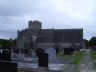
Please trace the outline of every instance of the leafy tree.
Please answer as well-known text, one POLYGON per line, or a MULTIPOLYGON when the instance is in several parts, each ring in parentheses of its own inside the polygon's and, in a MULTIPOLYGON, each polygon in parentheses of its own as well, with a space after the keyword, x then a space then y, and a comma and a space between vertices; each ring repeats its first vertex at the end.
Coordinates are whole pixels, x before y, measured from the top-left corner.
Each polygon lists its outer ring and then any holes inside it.
POLYGON ((6 49, 6 44, 9 42, 5 39, 3 39, 2 44, 2 48, 5 49, 6 49))
POLYGON ((16 44, 16 39, 13 40, 12 38, 8 40, 6 39, 0 39, 0 48, 5 49, 9 49, 9 51, 11 46, 16 44))
POLYGON ((17 44, 16 43, 16 39, 13 40, 13 45, 17 44))
POLYGON ((89 41, 85 39, 83 39, 86 44, 86 47, 89 47, 89 41))
POLYGON ((2 45, 0 45, 0 49, 2 49, 2 45))
POLYGON ((95 36, 93 37, 89 40, 89 45, 92 46, 96 46, 96 37, 95 36))
POLYGON ((8 42, 9 43, 11 44, 9 45, 13 45, 13 39, 9 39, 8 42))
POLYGON ((2 46, 3 39, 0 39, 0 43, 2 46))

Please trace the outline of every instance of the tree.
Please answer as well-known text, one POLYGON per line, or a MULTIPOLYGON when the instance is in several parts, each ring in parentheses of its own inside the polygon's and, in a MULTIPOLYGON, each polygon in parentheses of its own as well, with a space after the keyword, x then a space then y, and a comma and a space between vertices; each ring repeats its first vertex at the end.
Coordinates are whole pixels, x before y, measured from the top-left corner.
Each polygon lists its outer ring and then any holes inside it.
POLYGON ((5 49, 6 49, 6 44, 9 42, 5 39, 3 39, 2 44, 2 48, 5 49))
POLYGON ((17 44, 16 43, 16 39, 13 40, 13 45, 17 44))
POLYGON ((2 45, 0 45, 0 49, 2 49, 2 45))
POLYGON ((96 37, 95 36, 93 37, 89 40, 89 45, 92 46, 96 46, 96 37))
POLYGON ((3 39, 0 39, 0 45, 2 45, 3 41, 3 39))
POLYGON ((89 41, 85 39, 83 39, 86 44, 86 47, 89 47, 89 41))
MULTIPOLYGON (((7 39, 0 39, 0 48, 2 48, 2 49, 10 49, 10 47, 13 45, 13 39, 9 39, 8 41, 7 39)), ((14 40, 15 41, 15 40, 14 40)), ((15 42, 14 43, 15 43, 15 42)))

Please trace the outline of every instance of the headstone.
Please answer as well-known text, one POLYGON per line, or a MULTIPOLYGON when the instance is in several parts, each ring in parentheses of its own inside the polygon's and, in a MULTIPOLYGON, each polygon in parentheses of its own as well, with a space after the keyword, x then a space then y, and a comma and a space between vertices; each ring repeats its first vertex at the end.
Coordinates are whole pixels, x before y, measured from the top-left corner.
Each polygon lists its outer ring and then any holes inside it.
POLYGON ((64 48, 64 55, 71 55, 71 49, 69 48, 64 48))
POLYGON ((17 59, 20 60, 22 60, 23 61, 25 57, 24 54, 21 53, 17 53, 19 54, 15 54, 17 55, 17 59))
POLYGON ((39 53, 38 60, 38 65, 37 69, 42 70, 48 70, 49 69, 48 66, 48 54, 46 53, 39 53))
POLYGON ((48 53, 48 61, 51 62, 56 62, 56 50, 53 48, 47 48, 46 50, 45 48, 45 53, 48 53))
POLYGON ((11 61, 11 53, 7 50, 3 50, 1 54, 0 52, 0 60, 7 61, 11 61))
POLYGON ((32 57, 36 57, 36 52, 34 50, 32 53, 32 57))
POLYGON ((17 49, 13 52, 15 53, 19 53, 19 49, 17 49))
POLYGON ((60 48, 59 51, 59 55, 63 55, 64 51, 63 48, 60 48))
POLYGON ((59 52, 63 52, 63 48, 61 48, 60 47, 59 52))
POLYGON ((93 53, 93 47, 92 45, 91 50, 93 53))
POLYGON ((28 56, 32 56, 32 54, 33 50, 31 49, 29 49, 28 52, 28 56))
POLYGON ((12 61, 12 63, 8 61, 0 61, 0 72, 18 72, 17 63, 13 63, 12 61))
POLYGON ((38 48, 36 51, 36 56, 40 55, 38 54, 40 53, 44 53, 44 49, 38 48))
POLYGON ((92 50, 94 54, 95 52, 96 54, 96 46, 93 46, 92 50))
POLYGON ((80 52, 80 47, 76 47, 75 50, 76 52, 80 52))
POLYGON ((28 49, 25 49, 25 54, 28 54, 28 49))
POLYGON ((25 50, 24 49, 20 49, 20 53, 21 53, 25 54, 25 50))
POLYGON ((10 51, 6 50, 3 50, 2 53, 0 51, 0 72, 17 72, 18 71, 17 64, 18 63, 15 63, 11 62, 11 55, 10 51))
POLYGON ((71 55, 73 53, 74 49, 75 48, 70 48, 71 50, 71 55))

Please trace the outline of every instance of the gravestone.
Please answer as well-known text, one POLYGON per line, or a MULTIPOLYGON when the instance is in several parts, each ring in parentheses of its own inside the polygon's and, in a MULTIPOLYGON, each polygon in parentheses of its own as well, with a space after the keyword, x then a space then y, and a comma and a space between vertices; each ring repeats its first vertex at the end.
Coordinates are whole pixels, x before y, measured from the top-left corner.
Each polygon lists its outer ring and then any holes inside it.
POLYGON ((21 53, 25 54, 25 50, 24 49, 20 49, 20 53, 21 53))
POLYGON ((0 51, 0 72, 18 72, 17 63, 15 63, 11 62, 11 55, 10 51, 6 50, 3 50, 2 53, 0 51))
POLYGON ((94 49, 93 51, 94 46, 91 46, 91 50, 93 53, 94 49))
POLYGON ((71 55, 71 49, 69 48, 64 48, 64 55, 71 55))
POLYGON ((19 49, 17 49, 13 52, 15 53, 19 53, 19 49))
POLYGON ((40 55, 38 54, 40 53, 44 53, 44 49, 38 48, 36 51, 36 56, 40 55))
POLYGON ((80 48, 82 47, 76 47, 75 50, 76 52, 80 52, 80 48))
POLYGON ((32 54, 33 50, 31 49, 29 49, 28 52, 28 56, 32 56, 32 54))
POLYGON ((76 49, 77 52, 80 52, 80 48, 78 46, 76 49))
POLYGON ((68 48, 71 49, 71 55, 73 53, 74 49, 75 48, 68 48))
POLYGON ((11 53, 5 54, 7 53, 2 53, 3 58, 2 56, 3 59, 1 60, 7 61, 11 61, 11 53))
POLYGON ((28 54, 28 49, 25 49, 25 54, 28 54))
POLYGON ((59 48, 55 48, 56 52, 56 55, 59 54, 59 48))
POLYGON ((0 61, 0 72, 18 72, 17 63, 15 63, 7 61, 0 61))
POLYGON ((91 50, 93 53, 93 47, 92 45, 91 50))
POLYGON ((48 61, 51 62, 56 62, 56 50, 53 48, 47 48, 46 50, 45 48, 45 53, 48 53, 48 61))
POLYGON ((38 65, 37 69, 40 70, 48 70, 49 69, 48 66, 48 54, 46 53, 39 53, 38 58, 38 65))
POLYGON ((0 51, 0 60, 7 61, 11 61, 11 53, 7 50, 3 50, 2 53, 0 51))
POLYGON ((17 56, 17 60, 22 60, 23 61, 25 57, 24 55, 25 54, 20 53, 16 54, 17 56))
POLYGON ((63 47, 62 49, 61 47, 59 50, 59 55, 63 55, 64 51, 63 47))
POLYGON ((56 50, 56 55, 59 54, 59 45, 56 43, 54 46, 54 47, 56 50))
POLYGON ((96 54, 96 46, 93 46, 92 50, 94 54, 95 52, 96 54))
POLYGON ((60 47, 59 52, 63 52, 63 48, 61 48, 60 47))
POLYGON ((36 57, 36 54, 35 49, 32 53, 32 57, 36 57))

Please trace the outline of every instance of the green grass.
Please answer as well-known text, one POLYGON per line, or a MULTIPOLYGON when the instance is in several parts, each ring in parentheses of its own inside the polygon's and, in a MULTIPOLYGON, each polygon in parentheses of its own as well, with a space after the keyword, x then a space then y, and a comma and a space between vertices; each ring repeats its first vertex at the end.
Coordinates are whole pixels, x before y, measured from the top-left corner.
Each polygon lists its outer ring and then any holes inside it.
POLYGON ((96 59, 96 54, 91 51, 90 50, 90 54, 92 59, 96 59))
POLYGON ((77 65, 79 63, 80 59, 83 59, 83 54, 84 56, 85 51, 80 51, 82 52, 73 52, 78 54, 75 56, 57 56, 57 57, 69 59, 75 59, 69 64, 76 64, 77 65))
POLYGON ((95 67, 96 69, 96 63, 93 63, 95 67))
MULTIPOLYGON (((96 59, 96 53, 93 53, 91 50, 90 53, 92 59, 96 59)), ((96 63, 93 63, 95 67, 96 69, 96 63)))
POLYGON ((26 70, 26 68, 17 68, 21 70, 26 70))

